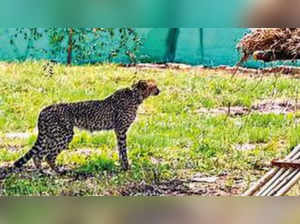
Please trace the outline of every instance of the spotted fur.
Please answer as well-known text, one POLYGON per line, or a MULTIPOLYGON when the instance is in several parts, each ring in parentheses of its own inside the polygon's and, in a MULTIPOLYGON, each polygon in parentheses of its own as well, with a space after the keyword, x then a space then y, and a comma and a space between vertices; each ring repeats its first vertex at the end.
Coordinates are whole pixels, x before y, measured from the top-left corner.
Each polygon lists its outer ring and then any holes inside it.
POLYGON ((103 100, 89 101, 82 102, 57 104, 46 107, 40 112, 38 120, 38 137, 32 149, 26 153, 23 157, 16 161, 11 169, 16 169, 20 168, 32 158, 36 167, 41 170, 41 162, 45 159, 52 169, 58 173, 62 173, 64 171, 55 165, 56 158, 62 150, 67 149, 69 144, 72 140, 74 133, 74 127, 91 131, 91 132, 105 130, 114 130, 117 139, 120 162, 123 169, 127 170, 129 166, 127 155, 126 138, 126 133, 136 117, 137 110, 140 104, 148 97, 152 95, 158 95, 160 91, 153 80, 141 80, 133 85, 129 88, 122 89, 117 91, 112 95, 103 100))

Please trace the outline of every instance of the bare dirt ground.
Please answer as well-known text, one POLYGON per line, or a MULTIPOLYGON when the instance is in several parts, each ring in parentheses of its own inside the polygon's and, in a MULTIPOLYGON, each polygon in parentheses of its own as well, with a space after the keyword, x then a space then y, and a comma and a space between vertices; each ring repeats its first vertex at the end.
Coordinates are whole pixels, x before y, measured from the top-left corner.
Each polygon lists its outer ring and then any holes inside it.
POLYGON ((120 189, 120 194, 124 196, 164 196, 168 195, 181 196, 190 195, 213 196, 221 196, 238 195, 242 193, 244 188, 244 185, 240 179, 235 179, 233 186, 228 186, 226 183, 228 179, 228 176, 224 174, 216 177, 206 177, 207 181, 205 181, 205 178, 197 180, 177 180, 177 179, 165 182, 155 184, 137 183, 131 184, 124 186, 120 189))
POLYGON ((237 74, 257 74, 278 73, 285 74, 287 75, 300 76, 300 68, 295 66, 280 66, 265 68, 259 69, 249 68, 239 67, 235 67, 223 65, 213 67, 203 66, 204 65, 193 66, 185 64, 179 63, 169 63, 159 64, 143 63, 139 63, 141 64, 131 65, 128 67, 135 67, 139 69, 169 69, 190 70, 202 70, 223 71, 233 73, 237 72, 237 74))
POLYGON ((288 99, 269 99, 261 101, 255 104, 249 108, 241 106, 221 107, 212 109, 202 108, 201 108, 197 111, 200 113, 207 113, 215 115, 222 114, 227 114, 231 116, 240 116, 248 114, 252 112, 255 112, 263 114, 267 114, 271 113, 278 114, 285 114, 295 112, 300 109, 300 104, 288 99))

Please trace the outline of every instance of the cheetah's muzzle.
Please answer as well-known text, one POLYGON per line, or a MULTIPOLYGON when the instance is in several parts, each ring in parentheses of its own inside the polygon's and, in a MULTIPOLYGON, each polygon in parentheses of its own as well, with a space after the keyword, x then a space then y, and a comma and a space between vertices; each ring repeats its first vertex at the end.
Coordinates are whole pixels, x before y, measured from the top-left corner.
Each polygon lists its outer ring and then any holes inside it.
POLYGON ((140 104, 148 97, 158 95, 160 91, 153 80, 142 80, 132 85, 131 88, 120 89, 110 96, 103 100, 88 101, 73 103, 65 103, 52 105, 45 108, 40 112, 38 120, 38 136, 33 148, 21 158, 14 163, 14 168, 20 168, 32 158, 36 167, 41 170, 41 161, 45 159, 52 169, 59 173, 64 172, 55 165, 56 158, 62 150, 67 149, 70 142, 72 141, 74 133, 74 127, 91 131, 114 130, 116 135, 121 167, 125 170, 129 169, 129 165, 127 157, 126 134, 129 128, 136 118, 137 110, 140 104))

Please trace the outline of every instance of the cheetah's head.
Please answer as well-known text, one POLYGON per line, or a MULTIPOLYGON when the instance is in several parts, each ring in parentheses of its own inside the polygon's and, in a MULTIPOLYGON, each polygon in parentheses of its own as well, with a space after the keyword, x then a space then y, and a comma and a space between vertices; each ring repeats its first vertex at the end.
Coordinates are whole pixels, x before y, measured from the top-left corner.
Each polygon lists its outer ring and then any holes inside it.
POLYGON ((142 95, 144 99, 150 96, 154 96, 159 95, 160 91, 157 86, 154 80, 141 80, 136 83, 132 85, 132 89, 135 91, 139 92, 142 95))

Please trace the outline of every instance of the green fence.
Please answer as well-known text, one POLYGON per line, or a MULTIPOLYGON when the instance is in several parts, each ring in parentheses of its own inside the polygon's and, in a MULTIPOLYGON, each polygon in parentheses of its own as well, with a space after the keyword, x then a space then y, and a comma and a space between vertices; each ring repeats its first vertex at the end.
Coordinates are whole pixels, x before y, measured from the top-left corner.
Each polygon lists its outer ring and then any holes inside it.
MULTIPOLYGON (((234 65, 239 59, 239 55, 236 49, 237 41, 249 30, 244 28, 175 28, 171 29, 163 28, 140 28, 136 30, 145 42, 137 54, 138 61, 155 63, 172 62, 185 63, 195 65, 205 65, 209 66, 226 65, 234 65)), ((13 32, 13 29, 1 30, 0 41, 0 60, 12 61, 17 60, 24 60, 29 58, 26 51, 27 42, 23 39, 18 39, 14 46, 10 45, 8 36, 13 32)), ((249 67, 263 67, 275 64, 267 64, 256 62, 250 60, 246 65, 249 67)), ((49 57, 41 52, 30 56, 34 59, 49 59, 49 57)), ((121 56, 115 58, 115 62, 129 63, 128 58, 121 56)), ((42 47, 47 48, 47 38, 38 41, 37 47, 42 47)), ((92 61, 103 61, 103 58, 96 58, 92 61)), ((62 56, 58 57, 58 61, 64 61, 62 56)), ((286 64, 299 65, 299 63, 288 63, 286 64)))

